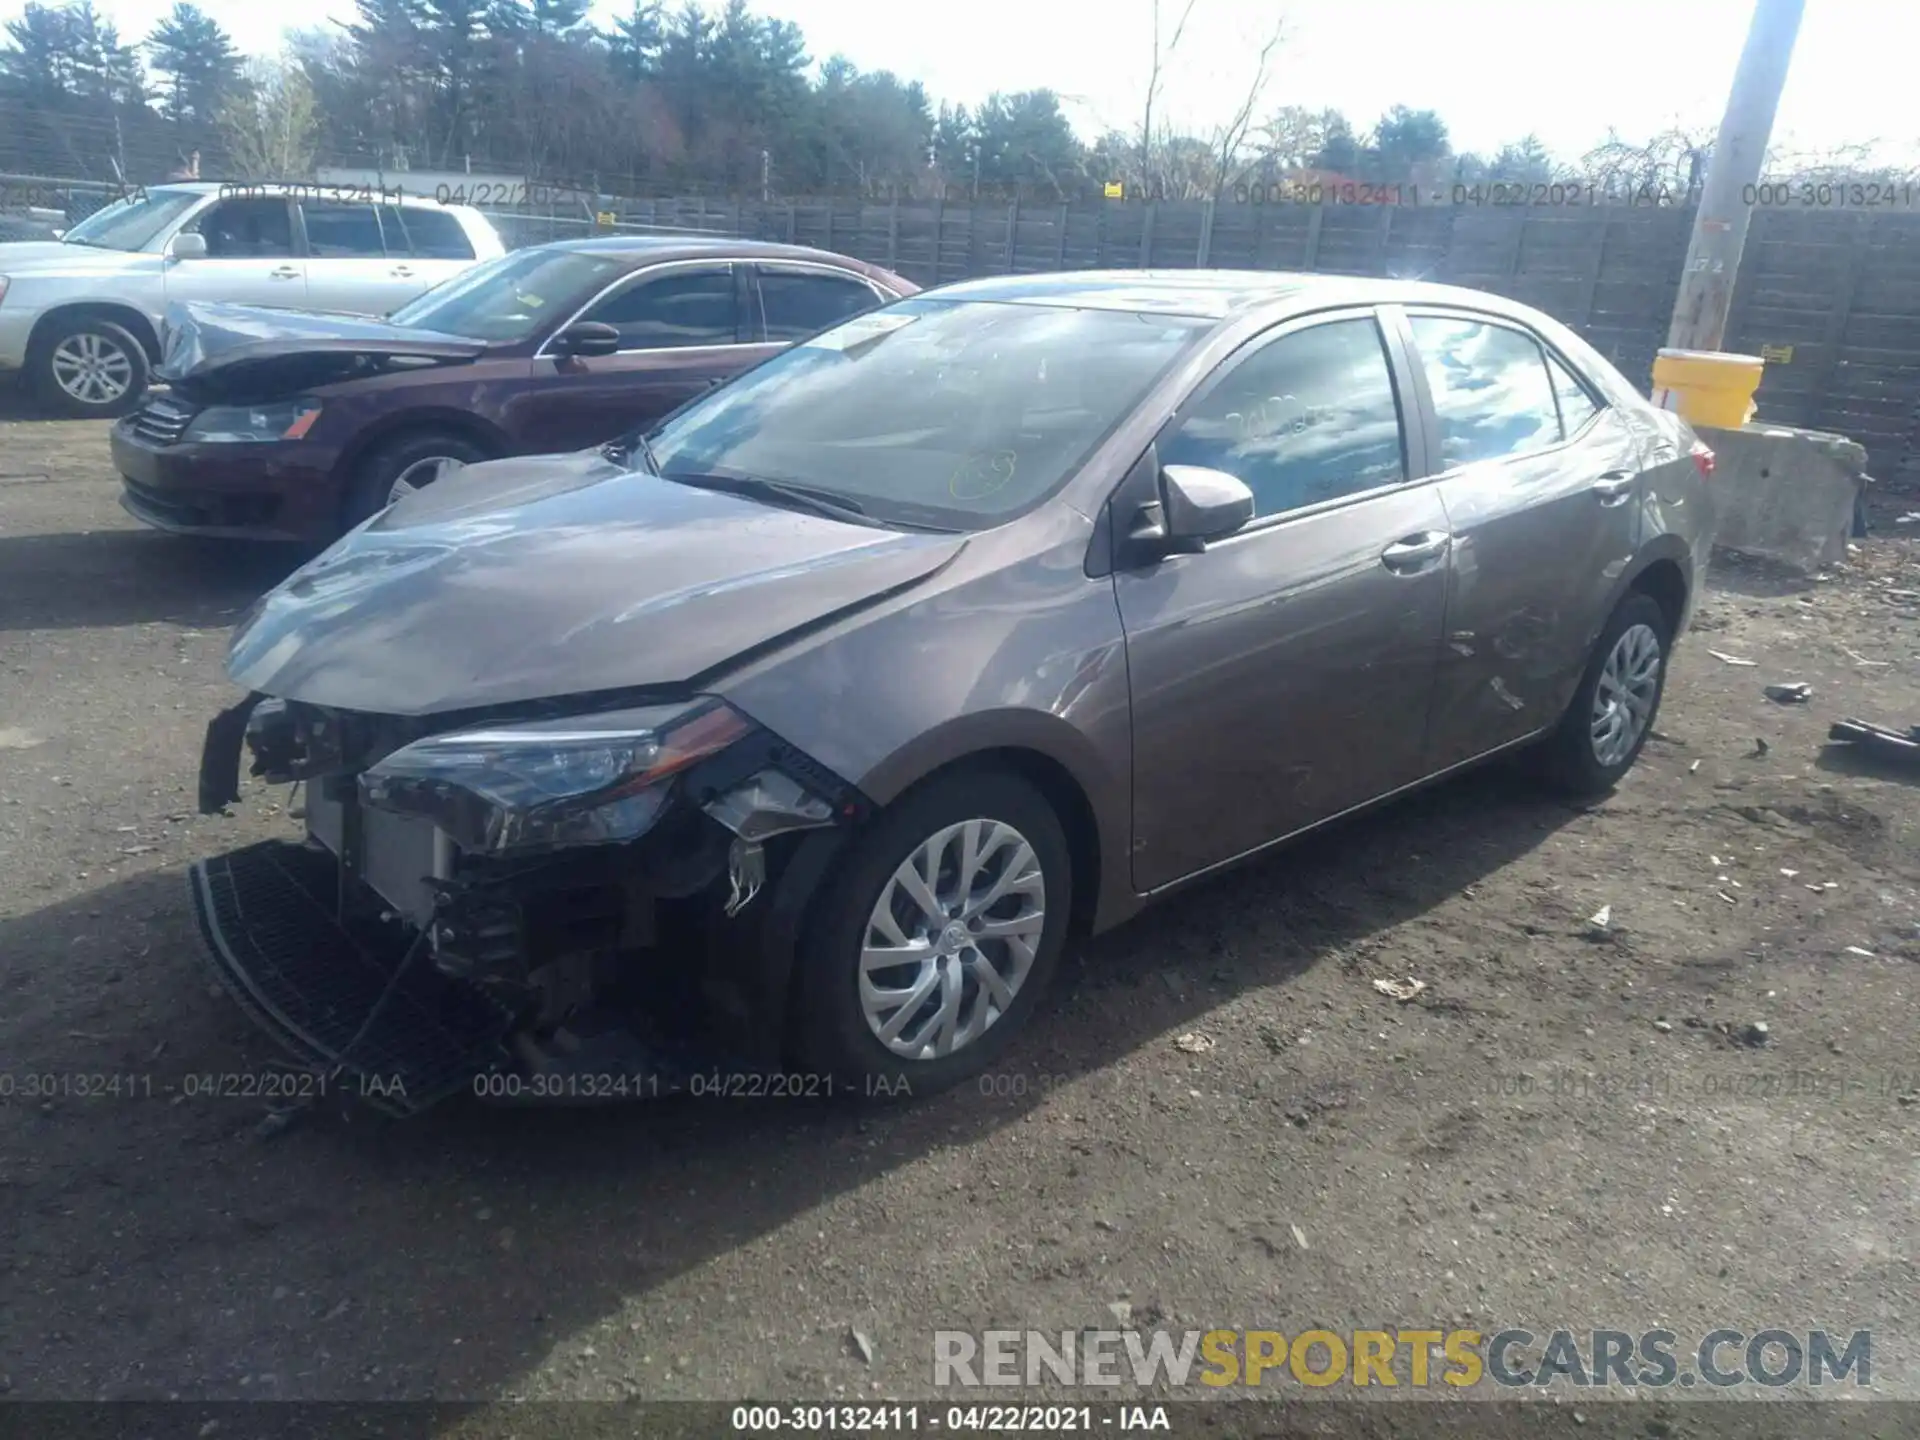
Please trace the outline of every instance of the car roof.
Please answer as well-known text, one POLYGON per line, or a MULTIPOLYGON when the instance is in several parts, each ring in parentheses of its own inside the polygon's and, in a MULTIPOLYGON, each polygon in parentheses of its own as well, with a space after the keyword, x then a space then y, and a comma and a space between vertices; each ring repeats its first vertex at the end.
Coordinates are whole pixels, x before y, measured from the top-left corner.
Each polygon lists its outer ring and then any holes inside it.
POLYGON ((807 247, 720 236, 682 233, 657 235, 624 234, 575 238, 548 242, 539 248, 561 250, 655 262, 669 259, 719 257, 747 259, 785 259, 829 264, 868 272, 875 267, 848 256, 807 247))
POLYGON ((1429 282, 1301 272, 1221 270, 1112 270, 999 276, 944 285, 929 293, 935 298, 1166 313, 1223 321, 1253 309, 1269 307, 1305 311, 1346 304, 1453 304, 1531 319, 1534 311, 1487 292, 1429 282))

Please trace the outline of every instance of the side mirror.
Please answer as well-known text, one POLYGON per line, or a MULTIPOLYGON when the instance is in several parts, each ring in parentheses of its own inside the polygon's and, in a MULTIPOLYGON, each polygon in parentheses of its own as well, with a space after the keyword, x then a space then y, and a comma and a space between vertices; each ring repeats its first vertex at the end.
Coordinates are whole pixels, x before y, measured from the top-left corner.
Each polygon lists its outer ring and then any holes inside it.
POLYGON ((1202 542, 1224 537, 1241 529, 1252 520, 1255 508, 1254 495, 1245 483, 1227 472, 1209 468, 1175 464, 1161 468, 1165 533, 1168 539, 1177 542, 1202 542))
POLYGON ((183 232, 174 236, 168 246, 168 255, 175 260, 190 260, 206 258, 208 252, 207 242, 203 235, 193 232, 183 232))
POLYGON ((555 336, 550 345, 551 353, 557 356, 587 358, 611 355, 621 349, 621 335, 615 327, 600 322, 582 321, 570 326, 555 336))

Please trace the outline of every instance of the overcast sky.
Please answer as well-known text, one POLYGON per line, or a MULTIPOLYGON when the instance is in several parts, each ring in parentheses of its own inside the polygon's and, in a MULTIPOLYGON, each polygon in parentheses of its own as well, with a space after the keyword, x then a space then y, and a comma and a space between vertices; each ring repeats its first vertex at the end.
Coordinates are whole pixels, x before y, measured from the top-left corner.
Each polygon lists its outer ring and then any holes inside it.
MULTIPOLYGON (((1531 130, 1562 155, 1575 156, 1605 137, 1609 124, 1631 137, 1647 135, 1672 123, 1715 124, 1745 35, 1752 0, 1285 0, 1277 6, 1245 0, 1195 0, 1194 15, 1168 77, 1164 103, 1171 119, 1204 131, 1234 110, 1274 16, 1284 14, 1287 34, 1267 95, 1269 103, 1340 108, 1362 129, 1396 102, 1440 112, 1459 150, 1490 150, 1531 130)), ((839 51, 863 69, 888 69, 923 82, 935 98, 973 103, 993 91, 1050 87, 1065 96, 1082 134, 1137 125, 1150 57, 1152 0, 967 0, 951 6, 899 0, 754 0, 755 8, 799 23, 817 61, 839 51)), ((1920 5, 1910 0, 1809 0, 1775 136, 1776 144, 1816 150, 1874 140, 1903 155, 1920 148, 1915 58, 1920 52, 1920 5)), ((200 0, 248 52, 273 50, 290 8, 247 0, 200 0)), ((170 0, 96 0, 128 37, 144 36, 170 0)), ((320 0, 295 12, 306 26, 351 15, 351 0, 320 0)), ((597 19, 626 8, 630 0, 599 0, 597 19)), ((1168 28, 1185 0, 1160 0, 1168 28)), ((21 0, 0 0, 0 15, 18 14, 21 0)))

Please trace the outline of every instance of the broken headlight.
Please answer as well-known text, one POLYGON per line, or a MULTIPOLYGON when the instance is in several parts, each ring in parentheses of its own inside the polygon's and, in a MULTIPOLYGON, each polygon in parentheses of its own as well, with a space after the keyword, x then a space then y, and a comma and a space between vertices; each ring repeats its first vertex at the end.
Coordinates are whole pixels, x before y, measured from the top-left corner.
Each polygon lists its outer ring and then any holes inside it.
POLYGON ((752 723, 721 701, 706 699, 687 705, 660 706, 561 720, 511 724, 426 737, 392 753, 360 775, 359 794, 367 806, 430 820, 466 850, 490 854, 629 841, 648 831, 666 805, 676 775, 752 732, 752 723))

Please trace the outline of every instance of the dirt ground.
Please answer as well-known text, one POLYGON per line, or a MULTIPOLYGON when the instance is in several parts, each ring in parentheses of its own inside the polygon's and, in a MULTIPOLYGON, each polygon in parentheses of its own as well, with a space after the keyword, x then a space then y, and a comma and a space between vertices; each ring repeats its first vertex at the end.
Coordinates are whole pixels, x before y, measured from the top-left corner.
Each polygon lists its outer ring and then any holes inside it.
POLYGON ((186 897, 186 862, 288 827, 257 787, 232 819, 193 813, 202 726, 231 696, 220 669, 227 626, 295 560, 147 534, 119 511, 101 426, 0 419, 0 1226, 0 1386, 15 1399, 850 1398, 930 1396, 933 1329, 1105 1327, 1123 1301, 1135 1324, 1165 1328, 1409 1326, 1872 1330, 1874 1394, 1920 1398, 1920 1265, 1913 1198, 1919 1142, 1920 784, 1822 751, 1832 719, 1920 722, 1920 548, 1889 527, 1823 583, 1794 584, 1723 565, 1675 663, 1657 738, 1619 793, 1589 810, 1548 801, 1504 769, 1467 777, 1208 885, 1070 956, 1055 1003, 988 1088, 867 1114, 812 1102, 690 1099, 603 1110, 523 1112, 460 1102, 405 1124, 333 1106, 269 1140, 257 1101, 207 1097, 203 1078, 262 1072, 279 1056, 211 984, 186 897), (117 1096, 38 1095, 46 1077, 127 1076, 117 1096), (1811 704, 1771 704, 1764 683, 1809 680, 1811 704), (1428 988, 1399 1004, 1372 981, 1410 975, 1428 988))

